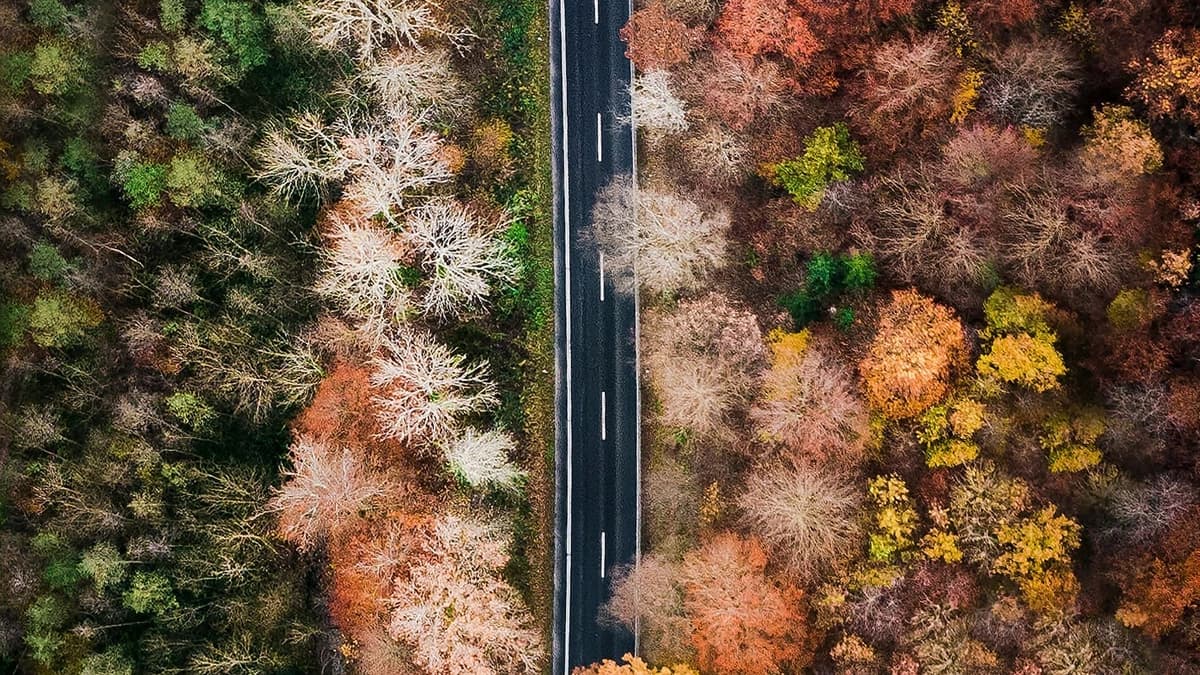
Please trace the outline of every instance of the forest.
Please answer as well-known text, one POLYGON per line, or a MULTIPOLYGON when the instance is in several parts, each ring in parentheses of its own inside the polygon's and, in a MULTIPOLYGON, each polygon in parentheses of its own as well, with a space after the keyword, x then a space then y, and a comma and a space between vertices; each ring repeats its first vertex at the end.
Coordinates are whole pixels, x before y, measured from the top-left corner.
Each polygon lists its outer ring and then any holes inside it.
MULTIPOLYGON (((637 269, 644 396, 643 557, 617 573, 602 620, 638 630, 640 653, 578 669, 577 675, 838 673, 847 675, 1200 673, 1200 172, 1200 5, 1179 0, 639 0, 621 35, 635 68, 632 109, 619 113, 639 132, 638 175, 604 187, 592 215, 595 239, 615 268, 637 269)), ((550 670, 554 491, 554 301, 546 4, 533 0, 14 0, 0 4, 0 357, 0 671, 79 675, 328 673, 537 674, 550 670)))
POLYGON ((544 7, 524 0, 16 0, 0 4, 0 235, 0 356, 0 672, 75 675, 309 673, 533 673, 547 664, 552 552, 553 380, 553 293, 544 7))
POLYGON ((594 213, 597 240, 612 259, 637 268, 643 305, 641 349, 646 387, 643 558, 620 574, 604 613, 612 624, 640 627, 640 652, 578 673, 1112 674, 1200 673, 1200 276, 1195 269, 1200 218, 1200 6, 1185 0, 644 0, 621 33, 636 69, 631 116, 640 133, 639 182, 615 181, 603 191, 594 213))

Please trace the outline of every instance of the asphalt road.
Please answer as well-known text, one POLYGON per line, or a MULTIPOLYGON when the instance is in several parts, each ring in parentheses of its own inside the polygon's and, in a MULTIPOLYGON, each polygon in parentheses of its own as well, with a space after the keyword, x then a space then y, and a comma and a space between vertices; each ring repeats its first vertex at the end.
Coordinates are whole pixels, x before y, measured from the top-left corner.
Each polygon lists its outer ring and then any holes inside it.
POLYGON ((589 238, 591 209, 597 192, 615 175, 630 174, 636 159, 631 129, 615 120, 629 110, 631 66, 617 32, 629 20, 630 0, 550 0, 556 237, 557 405, 558 422, 557 459, 554 673, 569 673, 573 667, 634 651, 636 641, 630 632, 600 625, 597 612, 609 594, 612 571, 636 559, 639 536, 639 409, 636 352, 637 299, 632 295, 615 291, 612 274, 632 274, 630 270, 605 269, 603 258, 589 238))

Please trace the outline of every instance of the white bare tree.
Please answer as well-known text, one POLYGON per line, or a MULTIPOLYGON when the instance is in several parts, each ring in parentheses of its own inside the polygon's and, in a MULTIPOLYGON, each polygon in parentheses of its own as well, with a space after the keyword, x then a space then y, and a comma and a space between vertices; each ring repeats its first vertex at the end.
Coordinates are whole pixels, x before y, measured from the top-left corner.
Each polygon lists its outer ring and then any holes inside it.
POLYGON ((283 538, 294 543, 302 550, 309 550, 322 541, 341 524, 373 503, 397 492, 400 487, 361 465, 350 449, 337 449, 301 436, 292 445, 289 455, 291 466, 283 471, 284 481, 268 504, 268 510, 278 515, 280 533, 283 538))
POLYGON ((446 38, 457 46, 464 47, 473 36, 469 29, 445 22, 446 13, 437 0, 310 0, 301 7, 309 22, 310 35, 316 44, 326 49, 344 51, 362 62, 370 62, 379 50, 389 46, 398 45, 421 49, 421 39, 434 36, 446 38))
POLYGON ((357 219, 339 210, 332 210, 326 218, 326 236, 330 243, 321 252, 323 267, 314 287, 317 292, 330 300, 352 317, 362 319, 373 317, 385 319, 385 323, 397 321, 407 316, 412 306, 411 293, 400 278, 399 269, 408 256, 403 242, 388 230, 370 221, 357 219))
POLYGON ((719 187, 724 187, 734 183, 744 176, 751 158, 748 148, 735 134, 718 123, 712 123, 700 133, 685 140, 685 150, 689 168, 713 185, 719 187))
POLYGON ((688 127, 685 103, 673 93, 670 73, 663 70, 653 70, 634 77, 632 89, 632 97, 633 103, 630 118, 623 121, 633 123, 636 129, 647 131, 653 138, 685 131, 688 127))
POLYGON ((410 568, 407 576, 397 581, 394 592, 388 602, 391 607, 389 633, 412 648, 412 659, 427 672, 443 675, 516 675, 539 672, 545 649, 531 615, 516 590, 502 578, 501 572, 508 560, 508 540, 502 520, 445 515, 438 519, 430 536, 425 539, 420 560, 410 568))
POLYGON ((408 114, 386 120, 368 120, 357 122, 342 120, 339 124, 339 141, 333 163, 337 177, 349 179, 344 197, 366 213, 392 216, 392 208, 402 208, 410 194, 450 181, 453 176, 444 154, 441 138, 435 133, 424 129, 416 118, 408 114))
POLYGON ((503 223, 484 224, 466 207, 451 200, 434 200, 411 212, 406 223, 405 239, 418 253, 421 267, 426 275, 422 305, 426 311, 440 318, 455 316, 483 305, 496 285, 514 281, 518 273, 517 262, 510 253, 508 245, 500 236, 503 223))
POLYGON ((338 173, 335 162, 338 140, 334 131, 315 113, 301 113, 284 122, 269 124, 262 139, 256 147, 254 152, 259 168, 257 177, 271 186, 274 191, 286 197, 296 197, 311 191, 315 192, 326 182, 338 173))
POLYGON ((692 201, 655 190, 641 190, 628 178, 618 178, 600 191, 593 211, 594 237, 620 275, 613 278, 627 289, 633 287, 631 274, 635 269, 638 283, 649 292, 662 293, 698 287, 707 274, 723 262, 727 244, 726 235, 730 225, 729 214, 723 211, 707 213, 692 201))
POLYGON ((509 458, 516 448, 516 442, 510 433, 499 430, 481 432, 468 428, 459 437, 444 445, 443 453, 451 472, 469 485, 476 488, 485 487, 511 491, 516 490, 525 477, 525 473, 516 467, 509 458))
POLYGON ((422 117, 430 116, 435 119, 449 119, 469 108, 470 100, 466 93, 469 89, 452 68, 449 51, 444 48, 436 48, 425 51, 405 47, 390 50, 364 70, 359 76, 375 96, 376 103, 390 118, 400 118, 414 110, 422 117))
POLYGON ((382 392, 375 398, 384 437, 410 441, 440 442, 452 438, 461 416, 483 410, 498 403, 497 387, 488 377, 486 362, 468 363, 464 357, 439 342, 427 331, 406 327, 391 335, 383 347, 383 354, 375 359, 371 383, 382 392))

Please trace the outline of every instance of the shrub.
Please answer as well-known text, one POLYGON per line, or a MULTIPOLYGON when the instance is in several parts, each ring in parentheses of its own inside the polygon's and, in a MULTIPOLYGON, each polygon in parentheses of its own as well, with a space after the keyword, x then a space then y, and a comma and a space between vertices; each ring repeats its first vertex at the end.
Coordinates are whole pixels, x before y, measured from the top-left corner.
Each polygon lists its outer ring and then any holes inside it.
POLYGON ((817 128, 806 140, 804 154, 794 159, 782 161, 767 168, 773 183, 785 189, 797 203, 811 210, 815 210, 822 200, 825 190, 830 183, 847 180, 863 170, 865 158, 859 150, 857 143, 850 138, 848 127, 841 122, 833 126, 817 128))
POLYGON ((175 206, 182 208, 193 208, 207 206, 221 196, 222 178, 210 161, 201 154, 193 152, 187 152, 176 156, 171 160, 163 180, 163 186, 175 206))
POLYGON ((877 333, 866 356, 859 364, 869 403, 889 418, 908 418, 919 414, 942 399, 949 390, 952 375, 965 361, 967 353, 963 329, 952 311, 911 290, 893 291, 890 303, 883 308, 877 333))

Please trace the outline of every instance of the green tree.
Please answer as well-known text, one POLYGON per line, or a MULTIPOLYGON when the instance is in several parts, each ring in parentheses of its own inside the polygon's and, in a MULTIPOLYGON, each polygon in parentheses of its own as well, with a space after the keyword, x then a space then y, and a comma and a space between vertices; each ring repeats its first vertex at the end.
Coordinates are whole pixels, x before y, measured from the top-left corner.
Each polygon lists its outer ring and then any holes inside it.
POLYGON ((55 30, 64 26, 68 18, 68 10, 60 0, 29 0, 29 16, 32 23, 41 28, 49 30, 55 30))
POLYGON ((173 102, 168 108, 166 116, 166 129, 168 136, 175 139, 192 141, 200 138, 205 131, 205 123, 192 106, 182 102, 173 102))
POLYGON ((124 594, 123 603, 126 607, 137 613, 161 615, 178 609, 179 605, 170 582, 162 573, 139 571, 134 574, 131 584, 124 594))
POLYGON ((77 83, 83 64, 77 53, 65 42, 59 41, 39 43, 35 48, 29 70, 29 79, 34 89, 39 93, 46 95, 58 95, 66 93, 77 83))
POLYGON ((766 167, 773 183, 785 189, 797 203, 811 210, 816 208, 820 203, 826 188, 832 182, 847 180, 864 169, 865 159, 856 143, 850 136, 848 127, 842 122, 833 126, 819 127, 806 139, 804 155, 766 167))
POLYGON ((99 542, 84 553, 79 563, 79 568, 81 572, 92 580, 97 590, 101 592, 117 587, 124 579, 126 572, 126 563, 115 546, 109 542, 99 542))
POLYGON ((167 186, 167 167, 159 164, 138 162, 129 167, 124 173, 122 187, 126 197, 134 209, 152 208, 159 205, 162 194, 167 186))
POLYGON ((99 325, 104 317, 96 302, 86 299, 76 299, 60 291, 40 294, 35 300, 28 316, 29 332, 34 342, 41 347, 65 348, 75 346, 83 342, 89 330, 99 325))
POLYGON ((47 241, 40 241, 33 246, 29 255, 29 270, 33 276, 43 281, 56 281, 62 279, 70 269, 70 265, 66 259, 62 257, 57 247, 47 241))
POLYGON ((200 25, 217 36, 231 57, 234 79, 238 79, 248 71, 265 63, 268 57, 266 41, 266 28, 263 18, 256 13, 252 4, 241 0, 205 0, 199 19, 200 25))

